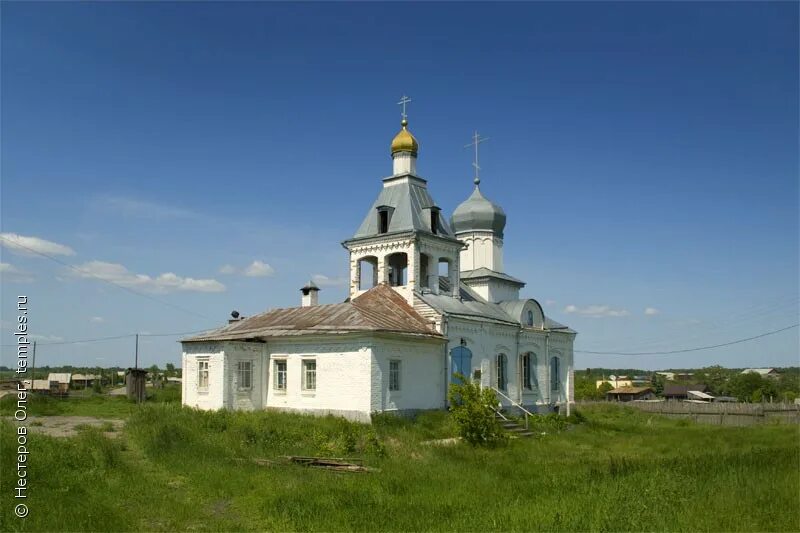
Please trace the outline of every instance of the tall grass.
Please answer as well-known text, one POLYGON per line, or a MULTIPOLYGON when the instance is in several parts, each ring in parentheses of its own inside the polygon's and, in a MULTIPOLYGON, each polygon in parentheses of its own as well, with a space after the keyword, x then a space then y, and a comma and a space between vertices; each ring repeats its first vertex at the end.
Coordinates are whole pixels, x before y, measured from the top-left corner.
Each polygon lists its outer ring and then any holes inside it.
MULTIPOLYGON (((655 531, 796 531, 800 529, 800 440, 797 426, 741 428, 687 425, 639 411, 603 406, 583 412, 584 422, 557 431, 552 425, 538 439, 516 440, 496 449, 422 445, 425 440, 454 436, 455 429, 446 413, 425 413, 413 420, 380 415, 371 427, 332 417, 320 418, 273 412, 202 412, 167 403, 144 406, 132 413, 120 438, 111 440, 92 430, 70 439, 31 438, 31 514, 23 521, 6 512, 0 514, 0 530, 197 530, 422 531, 440 530, 655 531), (365 474, 342 474, 279 463, 262 466, 254 459, 274 459, 285 454, 357 456, 379 471, 365 474)), ((3 426, 1 465, 6 473, 14 462, 8 428, 3 426)), ((11 510, 11 475, 0 479, 0 505, 11 510)))

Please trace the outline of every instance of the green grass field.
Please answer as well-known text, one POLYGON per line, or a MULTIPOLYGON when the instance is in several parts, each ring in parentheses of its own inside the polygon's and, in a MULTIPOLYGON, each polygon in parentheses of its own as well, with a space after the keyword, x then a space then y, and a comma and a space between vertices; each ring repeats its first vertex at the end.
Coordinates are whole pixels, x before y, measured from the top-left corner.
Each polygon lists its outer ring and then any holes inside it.
POLYGON ((800 531, 800 429, 794 425, 743 428, 702 426, 612 406, 597 406, 582 412, 586 420, 559 432, 544 424, 547 434, 534 439, 518 439, 497 448, 481 449, 462 444, 448 447, 426 446, 420 442, 456 434, 447 413, 425 413, 413 420, 381 416, 372 427, 333 418, 316 418, 278 413, 206 413, 181 408, 167 392, 159 401, 138 408, 121 400, 113 407, 97 407, 103 399, 71 400, 68 414, 111 416, 114 411, 127 418, 125 430, 111 439, 90 428, 67 440, 35 435, 30 440, 28 518, 20 520, 13 515, 17 445, 10 424, 3 422, 0 491, 0 531, 214 530, 417 531, 433 530, 658 531, 800 531), (273 459, 286 454, 360 457, 379 471, 368 473, 339 473, 286 464, 260 466, 253 459, 273 459))

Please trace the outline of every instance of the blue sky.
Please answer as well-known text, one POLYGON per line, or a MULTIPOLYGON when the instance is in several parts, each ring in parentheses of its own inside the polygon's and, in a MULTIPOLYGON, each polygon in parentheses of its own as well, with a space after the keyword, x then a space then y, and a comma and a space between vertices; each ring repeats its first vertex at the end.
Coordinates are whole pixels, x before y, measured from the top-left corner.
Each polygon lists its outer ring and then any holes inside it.
MULTIPOLYGON (((138 296, 19 248, 3 247, 2 344, 11 344, 17 293, 30 296, 31 331, 40 341, 38 364, 132 365, 132 338, 84 344, 44 344, 126 334, 194 331, 218 325, 236 308, 244 314, 299 304, 299 289, 310 276, 323 276, 322 303, 343 301, 348 258, 340 243, 354 233, 391 168, 388 146, 399 125, 398 96, 410 94, 409 126, 421 143, 418 169, 447 215, 471 192, 471 153, 463 148, 475 128, 490 139, 481 150, 483 192, 507 211, 506 271, 528 282, 522 295, 539 299, 548 315, 579 330, 577 351, 664 351, 726 342, 791 325, 798 321, 798 9, 797 3, 600 3, 551 4, 4 3, 2 7, 2 232, 26 238, 20 243, 149 296, 138 296)), ((794 330, 726 348, 668 356, 576 356, 576 366, 661 368, 709 365, 757 366, 798 364, 798 332, 794 330)), ((177 337, 146 337, 140 343, 142 364, 180 362, 177 337)), ((3 365, 15 355, 3 347, 3 365)))

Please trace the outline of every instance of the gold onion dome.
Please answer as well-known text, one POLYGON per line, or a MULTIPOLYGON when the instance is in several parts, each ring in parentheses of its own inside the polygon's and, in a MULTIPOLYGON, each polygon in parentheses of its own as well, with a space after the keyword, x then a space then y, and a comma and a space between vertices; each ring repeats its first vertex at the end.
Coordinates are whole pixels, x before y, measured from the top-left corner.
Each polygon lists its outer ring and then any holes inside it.
POLYGON ((411 133, 407 130, 408 121, 404 118, 401 122, 402 128, 400 132, 395 136, 391 144, 391 153, 394 154, 400 152, 410 152, 416 157, 418 150, 418 142, 411 133))

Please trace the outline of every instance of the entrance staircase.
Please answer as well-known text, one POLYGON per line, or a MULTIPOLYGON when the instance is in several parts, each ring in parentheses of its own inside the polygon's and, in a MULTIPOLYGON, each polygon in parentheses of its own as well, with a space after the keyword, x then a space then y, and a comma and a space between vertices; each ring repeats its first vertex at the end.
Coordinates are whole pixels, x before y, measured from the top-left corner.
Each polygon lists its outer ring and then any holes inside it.
POLYGON ((535 434, 524 426, 526 424, 518 422, 514 419, 509 417, 507 413, 503 410, 495 410, 495 417, 498 421, 503 429, 513 438, 516 437, 527 438, 531 437, 535 434))

